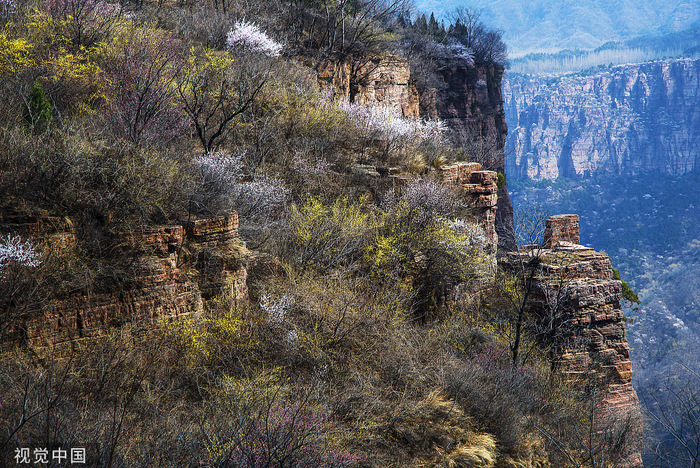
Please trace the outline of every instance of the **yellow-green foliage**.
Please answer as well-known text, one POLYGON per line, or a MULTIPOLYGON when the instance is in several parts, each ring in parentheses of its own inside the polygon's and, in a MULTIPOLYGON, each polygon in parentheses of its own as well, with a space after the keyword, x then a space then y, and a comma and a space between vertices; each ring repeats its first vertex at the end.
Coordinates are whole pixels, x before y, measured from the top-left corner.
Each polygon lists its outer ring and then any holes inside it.
POLYGON ((4 76, 10 74, 17 73, 36 64, 35 58, 32 53, 34 48, 33 44, 25 38, 19 37, 12 37, 9 32, 5 31, 0 33, 0 76, 4 76))
POLYGON ((366 199, 351 203, 344 197, 339 198, 331 205, 324 204, 320 198, 309 195, 303 207, 292 206, 290 217, 294 247, 298 252, 297 261, 302 268, 311 267, 326 271, 338 267, 347 267, 362 256, 363 252, 369 241, 375 234, 380 218, 366 208, 366 199))
POLYGON ((208 361, 211 356, 211 349, 209 345, 209 340, 210 334, 203 322, 196 319, 190 318, 188 319, 178 319, 167 322, 164 319, 160 326, 171 336, 188 365, 194 365, 201 364, 208 361))
POLYGON ((365 257, 379 274, 389 268, 400 267, 404 275, 413 275, 418 273, 424 266, 428 257, 435 254, 451 257, 450 268, 457 271, 464 281, 471 275, 482 273, 488 260, 478 249, 471 245, 469 236, 453 229, 445 219, 437 219, 424 223, 416 220, 421 216, 418 208, 413 208, 403 201, 399 201, 391 216, 385 216, 379 233, 373 241, 365 257))
POLYGON ((104 52, 104 46, 100 44, 87 48, 82 46, 74 53, 61 49, 46 62, 50 72, 48 82, 61 85, 67 97, 64 106, 79 113, 88 113, 93 114, 97 112, 97 107, 108 100, 106 91, 107 83, 97 62, 104 52))

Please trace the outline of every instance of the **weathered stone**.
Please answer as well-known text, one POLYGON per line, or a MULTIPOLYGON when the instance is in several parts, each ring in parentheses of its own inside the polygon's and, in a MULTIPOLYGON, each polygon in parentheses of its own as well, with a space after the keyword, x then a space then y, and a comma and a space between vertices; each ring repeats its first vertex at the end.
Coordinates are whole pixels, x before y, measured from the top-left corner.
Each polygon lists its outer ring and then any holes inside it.
POLYGON ((572 214, 560 215, 552 216, 546 220, 544 236, 544 248, 551 248, 564 242, 572 244, 579 244, 580 240, 579 235, 579 219, 578 215, 572 214))
MULTIPOLYGON (((77 294, 67 298, 51 298, 38 310, 22 315, 20 321, 6 333, 7 342, 22 340, 39 352, 50 349, 60 354, 74 347, 79 339, 86 339, 101 333, 106 328, 118 326, 133 328, 154 326, 159 320, 185 316, 200 317, 203 312, 202 290, 209 295, 228 294, 234 302, 247 299, 247 251, 244 244, 238 237, 238 218, 235 212, 227 216, 194 221, 184 225, 160 226, 123 234, 111 251, 129 256, 128 269, 129 281, 120 285, 98 285, 103 291, 87 295, 77 294)), ((19 232, 37 239, 48 249, 73 249, 76 243, 70 220, 49 217, 45 212, 24 217, 2 218, 2 232, 19 232)))
POLYGON ((497 197, 498 188, 496 184, 497 176, 494 171, 482 171, 481 164, 468 162, 445 166, 440 169, 441 178, 444 183, 460 188, 467 201, 467 205, 474 209, 476 218, 481 224, 488 238, 493 242, 492 248, 494 252, 499 238, 495 229, 497 197))
POLYGON ((508 253, 504 265, 518 266, 528 264, 537 258, 538 272, 536 284, 529 307, 533 313, 545 316, 556 301, 557 309, 563 314, 560 321, 569 325, 550 343, 557 369, 564 373, 599 375, 607 378, 609 382, 605 395, 596 407, 596 419, 601 428, 612 420, 621 421, 630 418, 630 429, 627 448, 623 467, 642 467, 640 454, 642 430, 641 415, 637 395, 631 383, 632 371, 620 302, 621 296, 621 282, 613 279, 612 265, 607 255, 573 244, 573 240, 578 241, 578 215, 566 215, 547 219, 546 246, 531 246, 516 253, 508 253))
POLYGON ((404 116, 419 117, 419 100, 417 91, 410 75, 410 66, 407 61, 399 57, 391 55, 384 55, 375 57, 349 59, 343 62, 325 61, 319 67, 317 78, 322 89, 332 90, 335 96, 346 102, 351 102, 369 105, 380 105, 400 109, 404 116))
MULTIPOLYGON (((430 117, 442 119, 453 130, 469 135, 477 135, 483 137, 500 149, 504 147, 508 131, 506 126, 501 89, 501 79, 504 69, 497 65, 482 66, 478 67, 455 63, 441 68, 438 72, 439 78, 445 84, 439 88, 426 90, 421 99, 421 113, 430 117)), ((488 162, 488 170, 504 172, 505 162, 503 154, 497 160, 488 162)))

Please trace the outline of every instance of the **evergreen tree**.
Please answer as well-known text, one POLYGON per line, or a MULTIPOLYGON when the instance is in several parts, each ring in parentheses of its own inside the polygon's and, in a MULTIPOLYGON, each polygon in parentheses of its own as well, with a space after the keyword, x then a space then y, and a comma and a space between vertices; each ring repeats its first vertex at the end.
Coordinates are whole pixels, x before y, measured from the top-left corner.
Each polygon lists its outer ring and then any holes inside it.
POLYGON ((27 123, 32 126, 36 132, 41 133, 47 130, 52 121, 51 106, 40 83, 36 80, 33 85, 27 102, 24 111, 24 118, 27 123))

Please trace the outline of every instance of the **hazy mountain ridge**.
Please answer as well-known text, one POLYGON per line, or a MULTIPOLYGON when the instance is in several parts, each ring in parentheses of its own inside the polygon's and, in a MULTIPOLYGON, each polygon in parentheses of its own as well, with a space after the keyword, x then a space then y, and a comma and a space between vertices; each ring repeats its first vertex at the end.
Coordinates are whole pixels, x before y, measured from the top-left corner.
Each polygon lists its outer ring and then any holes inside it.
POLYGON ((415 4, 420 11, 433 12, 439 17, 448 18, 451 10, 458 6, 466 6, 482 11, 482 17, 491 25, 505 31, 505 39, 514 57, 533 51, 548 51, 570 48, 593 49, 609 41, 623 41, 636 36, 664 34, 689 28, 699 20, 700 2, 693 0, 688 1, 678 0, 667 2, 645 2, 638 0, 628 0, 620 4, 616 2, 590 1, 571 3, 550 1, 544 2, 533 1, 519 2, 504 0, 475 0, 468 2, 423 0, 415 4))

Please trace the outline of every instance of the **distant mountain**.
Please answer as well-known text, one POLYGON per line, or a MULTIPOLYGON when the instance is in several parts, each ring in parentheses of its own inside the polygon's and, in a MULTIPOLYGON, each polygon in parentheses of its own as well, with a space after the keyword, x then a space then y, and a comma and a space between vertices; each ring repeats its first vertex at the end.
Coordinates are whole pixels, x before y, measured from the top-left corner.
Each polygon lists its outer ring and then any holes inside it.
POLYGON ((511 180, 517 178, 546 179, 588 177, 605 173, 628 176, 651 172, 680 175, 700 169, 700 60, 682 59, 613 67, 604 67, 578 74, 555 78, 543 76, 509 76, 503 85, 504 105, 509 132, 507 143, 506 172, 511 180))
POLYGON ((490 26, 502 29, 512 57, 518 57, 534 51, 550 51, 564 49, 594 49, 609 41, 623 41, 638 36, 655 36, 688 29, 700 21, 700 0, 624 0, 620 2, 597 0, 564 1, 559 0, 452 0, 416 0, 416 7, 423 12, 434 12, 439 18, 448 19, 449 13, 459 6, 482 10, 482 20, 490 26))

